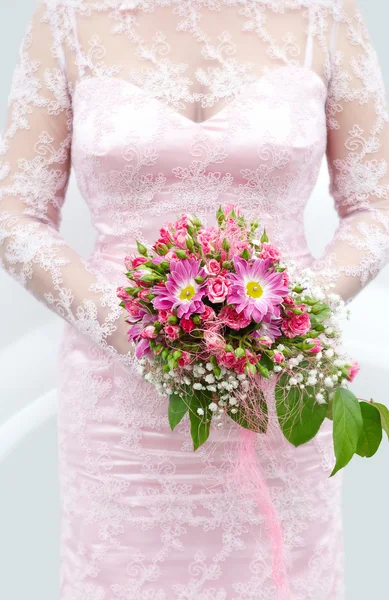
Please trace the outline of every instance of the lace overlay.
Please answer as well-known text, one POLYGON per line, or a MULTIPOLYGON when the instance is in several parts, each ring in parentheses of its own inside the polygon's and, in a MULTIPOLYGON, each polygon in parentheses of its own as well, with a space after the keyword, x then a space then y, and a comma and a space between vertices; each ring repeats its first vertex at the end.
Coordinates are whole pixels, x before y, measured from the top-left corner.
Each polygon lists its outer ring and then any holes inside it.
MULTIPOLYGON (((237 201, 249 217, 256 217, 288 257, 313 268, 330 289, 350 300, 376 275, 389 258, 389 123, 380 69, 362 17, 354 0, 41 0, 23 41, 9 99, 9 113, 0 144, 0 265, 38 299, 64 319, 64 334, 59 356, 61 480, 63 518, 61 600, 173 600, 274 600, 278 595, 271 571, 271 549, 265 513, 229 477, 236 464, 239 432, 231 422, 193 455, 185 421, 172 436, 168 426, 164 401, 136 374, 122 309, 118 305, 115 288, 125 284, 122 259, 136 250, 135 239, 151 244, 161 224, 185 211, 195 211, 210 224, 218 205, 237 201), (339 217, 338 231, 319 261, 310 256, 304 235, 303 214, 324 157, 328 162, 332 194, 339 217), (72 167, 98 234, 95 249, 84 261, 60 235, 61 213, 72 167)), ((292 600, 341 600, 343 592, 342 533, 340 513, 341 474, 328 481, 333 461, 329 424, 314 441, 296 450, 280 436, 257 438, 257 456, 282 526, 292 600)))

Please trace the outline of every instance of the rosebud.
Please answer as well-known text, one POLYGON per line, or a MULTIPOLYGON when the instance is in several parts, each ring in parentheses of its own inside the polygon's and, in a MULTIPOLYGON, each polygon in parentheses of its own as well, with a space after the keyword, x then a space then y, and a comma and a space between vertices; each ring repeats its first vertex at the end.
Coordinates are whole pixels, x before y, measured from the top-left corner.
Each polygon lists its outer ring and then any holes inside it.
POLYGON ((266 232, 266 229, 264 229, 264 231, 260 239, 261 243, 268 243, 269 241, 269 239, 266 232))
POLYGON ((185 251, 186 250, 180 249, 176 249, 175 252, 177 257, 182 260, 185 259, 189 258, 188 257, 185 251))
POLYGON ((169 249, 167 245, 163 243, 160 243, 155 245, 155 250, 157 254, 161 255, 161 256, 166 254, 167 253, 169 249))
POLYGON ((261 376, 266 377, 264 378, 268 378, 270 377, 269 370, 259 363, 256 364, 258 365, 256 365, 260 372, 261 376))
POLYGON ((159 274, 155 273, 147 273, 141 277, 140 280, 141 281, 146 283, 150 283, 152 282, 161 280, 161 276, 159 274))
POLYGON ((193 315, 192 318, 193 322, 197 325, 200 325, 201 323, 201 317, 198 315, 193 315))
POLYGON ((187 231, 190 236, 193 236, 196 232, 195 228, 189 224, 187 226, 187 231))
POLYGON ((192 238, 191 237, 187 237, 186 240, 186 246, 192 253, 194 250, 194 243, 192 238))
POLYGON ((175 325, 176 323, 177 325, 178 320, 176 316, 174 315, 170 315, 167 320, 169 324, 175 325))
POLYGON ((218 365, 214 365, 213 367, 213 371, 215 375, 215 376, 219 377, 221 373, 221 370, 219 366, 218 365))
POLYGON ((229 251, 231 246, 230 244, 226 238, 224 238, 222 243, 222 247, 225 252, 227 252, 229 251))
POLYGON ((241 253, 241 255, 240 255, 243 259, 248 260, 250 259, 250 253, 246 247, 241 253))
POLYGON ((204 278, 201 276, 197 276, 194 278, 196 283, 200 284, 204 282, 204 278))
POLYGON ((199 228, 202 226, 202 222, 196 215, 192 215, 190 218, 192 224, 199 228))
POLYGON ((296 293, 300 293, 305 289, 302 286, 298 285, 294 287, 293 290, 296 293))
POLYGON ((162 324, 158 321, 155 321, 154 324, 155 331, 158 333, 162 328, 162 324))
POLYGON ((245 367, 245 371, 248 376, 251 376, 256 374, 257 372, 256 366, 255 365, 250 363, 251 364, 246 365, 245 367))
POLYGON ((137 241, 137 243, 136 241, 138 251, 141 255, 146 257, 147 255, 147 247, 141 243, 137 241))
POLYGON ((219 226, 221 226, 225 219, 225 216, 223 211, 221 207, 222 206, 220 206, 216 213, 217 223, 218 221, 219 226))
POLYGON ((240 347, 238 347, 235 351, 235 355, 237 358, 241 358, 242 357, 246 354, 244 349, 240 347))

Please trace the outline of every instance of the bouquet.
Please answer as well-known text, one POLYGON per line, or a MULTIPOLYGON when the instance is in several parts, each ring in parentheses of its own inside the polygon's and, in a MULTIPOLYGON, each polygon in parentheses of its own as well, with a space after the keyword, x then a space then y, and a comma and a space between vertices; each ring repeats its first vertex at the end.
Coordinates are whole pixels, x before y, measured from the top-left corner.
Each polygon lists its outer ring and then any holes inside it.
POLYGON ((333 420, 333 438, 336 461, 331 476, 347 464, 354 454, 371 457, 381 444, 383 428, 389 434, 389 409, 374 401, 360 401, 347 387, 359 370, 358 364, 345 356, 341 347, 341 321, 347 313, 345 304, 338 295, 325 292, 309 269, 298 269, 293 262, 283 260, 279 249, 269 241, 266 230, 258 238, 258 222, 247 222, 237 206, 231 205, 217 211, 217 226, 205 227, 197 216, 184 214, 175 222, 162 227, 157 240, 151 248, 137 241, 138 255, 124 258, 130 287, 119 287, 117 291, 129 325, 128 338, 133 342, 142 375, 163 395, 169 397, 168 416, 172 431, 188 412, 194 450, 209 438, 211 423, 220 428, 224 419, 231 419, 244 428, 265 434, 269 423, 268 408, 263 390, 266 380, 274 381, 277 418, 284 436, 296 447, 315 437, 325 418, 333 420))

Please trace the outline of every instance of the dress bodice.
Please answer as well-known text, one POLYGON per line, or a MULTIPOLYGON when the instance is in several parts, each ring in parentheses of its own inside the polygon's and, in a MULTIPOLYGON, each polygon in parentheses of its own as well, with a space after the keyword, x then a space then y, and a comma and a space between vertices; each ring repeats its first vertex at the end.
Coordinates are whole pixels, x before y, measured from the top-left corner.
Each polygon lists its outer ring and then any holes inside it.
POLYGON ((258 220, 279 246, 298 260, 306 262, 309 257, 303 227, 303 215, 305 206, 316 180, 326 146, 326 121, 325 114, 326 86, 314 71, 300 66, 285 66, 273 70, 254 81, 230 103, 202 122, 197 123, 171 108, 132 83, 113 77, 88 77, 78 83, 73 98, 73 140, 72 161, 80 189, 89 206, 95 227, 99 233, 97 251, 117 248, 119 262, 123 257, 118 248, 135 248, 135 238, 147 243, 153 243, 158 227, 184 212, 195 212, 210 223, 218 207, 231 201, 237 202, 247 215, 258 220))

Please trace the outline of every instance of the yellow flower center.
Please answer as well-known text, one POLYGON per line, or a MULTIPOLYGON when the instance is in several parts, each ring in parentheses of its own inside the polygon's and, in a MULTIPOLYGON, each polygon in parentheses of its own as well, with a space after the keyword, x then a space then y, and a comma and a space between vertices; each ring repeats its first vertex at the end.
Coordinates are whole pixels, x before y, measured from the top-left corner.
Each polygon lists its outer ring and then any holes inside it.
POLYGON ((188 286, 182 289, 179 296, 180 300, 185 300, 189 301, 190 300, 195 296, 196 292, 193 285, 188 285, 188 286))
POLYGON ((259 283, 255 281, 251 281, 247 283, 246 288, 246 292, 248 296, 255 298, 260 298, 263 294, 263 290, 259 283))

